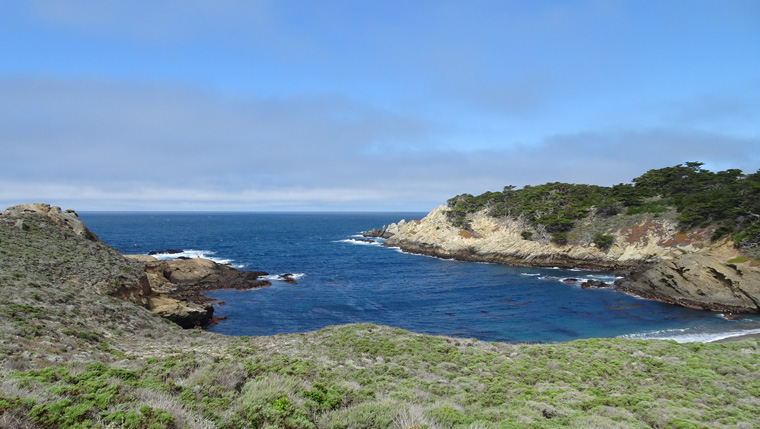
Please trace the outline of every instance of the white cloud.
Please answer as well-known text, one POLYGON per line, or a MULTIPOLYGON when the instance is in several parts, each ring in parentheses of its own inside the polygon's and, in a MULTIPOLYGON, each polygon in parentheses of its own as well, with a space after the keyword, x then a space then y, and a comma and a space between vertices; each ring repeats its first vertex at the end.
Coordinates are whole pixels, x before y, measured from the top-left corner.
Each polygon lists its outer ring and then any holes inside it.
POLYGON ((560 135, 547 135, 537 144, 501 149, 461 151, 442 149, 436 144, 436 135, 451 124, 436 124, 424 118, 384 110, 340 96, 307 96, 272 99, 194 91, 189 88, 120 83, 33 79, 1 79, 0 91, 7 95, 0 100, 0 141, 4 142, 0 168, 0 204, 9 205, 40 200, 79 209, 204 209, 269 210, 348 209, 357 210, 428 209, 459 193, 479 193, 512 184, 520 186, 555 181, 609 185, 628 181, 649 169, 690 161, 705 161, 711 169, 738 168, 754 173, 759 161, 760 140, 722 134, 668 129, 591 131, 560 135))

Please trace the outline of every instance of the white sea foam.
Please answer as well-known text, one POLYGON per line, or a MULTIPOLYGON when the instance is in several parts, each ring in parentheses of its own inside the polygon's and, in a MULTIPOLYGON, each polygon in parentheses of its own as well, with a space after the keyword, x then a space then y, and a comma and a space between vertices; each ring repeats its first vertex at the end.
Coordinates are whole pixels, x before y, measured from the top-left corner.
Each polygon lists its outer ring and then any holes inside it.
POLYGON ((601 281, 608 284, 614 284, 615 281, 622 278, 623 277, 608 275, 596 275, 590 274, 585 276, 585 279, 592 280, 596 280, 601 281))
POLYGON ((284 272, 283 274, 273 274, 263 277, 264 278, 271 281, 281 281, 285 279, 290 278, 294 280, 299 280, 307 276, 306 275, 305 273, 287 273, 291 275, 286 276, 284 272))
POLYGON ((234 268, 240 269, 246 266, 242 264, 233 264, 234 260, 211 256, 216 254, 216 252, 207 250, 184 249, 178 253, 158 253, 151 255, 157 259, 162 260, 173 260, 181 257, 190 258, 202 258, 210 260, 220 264, 229 265, 234 268))
POLYGON ((541 276, 541 274, 539 273, 520 273, 520 275, 525 276, 541 276))
POLYGON ((700 342, 705 343, 733 337, 754 334, 760 334, 760 329, 732 330, 728 331, 712 332, 699 331, 697 328, 681 328, 677 329, 672 329, 658 330, 641 333, 622 335, 617 338, 640 339, 654 339, 673 340, 679 343, 692 342, 700 342))
POLYGON ((353 244, 364 245, 376 246, 381 244, 382 243, 377 241, 371 240, 373 241, 368 241, 352 239, 346 239, 342 240, 339 240, 335 242, 340 242, 353 244))

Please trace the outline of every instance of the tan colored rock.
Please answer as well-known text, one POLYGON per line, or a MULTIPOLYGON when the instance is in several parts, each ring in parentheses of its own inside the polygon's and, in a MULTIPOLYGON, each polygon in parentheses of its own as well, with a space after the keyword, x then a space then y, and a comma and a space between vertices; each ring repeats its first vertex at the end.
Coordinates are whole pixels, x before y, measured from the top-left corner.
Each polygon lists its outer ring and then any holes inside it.
POLYGON ((213 307, 209 304, 203 305, 161 296, 157 296, 149 298, 149 308, 152 312, 173 322, 185 328, 191 328, 207 324, 213 314, 213 307))
MULTIPOLYGON (((545 238, 526 240, 521 236, 521 231, 532 230, 529 224, 515 218, 499 219, 491 217, 484 211, 468 215, 470 230, 464 231, 452 225, 447 217, 448 207, 439 205, 420 221, 400 222, 393 226, 395 234, 385 242, 384 246, 397 247, 404 251, 446 258, 522 266, 551 267, 555 266, 600 269, 618 269, 633 270, 633 275, 619 285, 620 289, 644 297, 696 308, 734 312, 760 312, 760 268, 745 264, 731 264, 726 262, 740 255, 730 238, 714 244, 710 242, 711 230, 680 231, 675 220, 644 218, 622 218, 629 223, 617 230, 605 232, 615 238, 609 249, 599 249, 589 240, 573 240, 574 244, 558 245, 545 238)), ((583 226, 591 230, 593 219, 587 219, 583 226)))
POLYGON ((412 253, 421 253, 439 257, 517 265, 536 266, 566 266, 613 269, 631 267, 640 263, 642 256, 635 253, 615 256, 594 247, 573 245, 559 246, 546 240, 526 240, 519 234, 528 228, 518 220, 497 220, 481 212, 470 217, 472 234, 452 226, 446 215, 448 208, 443 205, 432 210, 423 220, 399 223, 397 233, 386 241, 385 246, 397 247, 412 253))
POLYGON ((124 255, 126 258, 132 260, 144 263, 156 262, 159 260, 158 259, 152 256, 146 255, 124 255))
POLYGON ((37 213, 46 216, 53 221, 56 225, 73 233, 91 240, 97 240, 97 238, 81 221, 75 211, 71 210, 62 211, 60 207, 42 203, 28 203, 7 208, 1 214, 5 216, 16 217, 20 217, 25 214, 37 213))
POLYGON ((643 297, 694 308, 733 313, 760 313, 760 268, 748 263, 728 263, 738 254, 729 240, 725 241, 702 252, 688 252, 633 273, 629 278, 618 283, 618 289, 643 297))
POLYGON ((145 280, 152 293, 148 306, 153 312, 186 328, 207 325, 213 315, 213 308, 201 294, 205 290, 230 288, 239 289, 249 289, 265 287, 272 284, 267 280, 259 280, 258 277, 268 273, 245 271, 240 271, 228 266, 204 258, 180 259, 161 261, 151 256, 137 255, 128 255, 129 259, 144 262, 145 280))
POLYGON ((220 264, 205 258, 179 259, 160 261, 154 259, 147 261, 145 271, 151 288, 158 293, 167 294, 189 292, 198 292, 206 290, 231 288, 238 289, 250 289, 269 286, 270 282, 266 280, 261 280, 257 278, 268 274, 263 272, 245 271, 240 271, 226 265, 220 264))

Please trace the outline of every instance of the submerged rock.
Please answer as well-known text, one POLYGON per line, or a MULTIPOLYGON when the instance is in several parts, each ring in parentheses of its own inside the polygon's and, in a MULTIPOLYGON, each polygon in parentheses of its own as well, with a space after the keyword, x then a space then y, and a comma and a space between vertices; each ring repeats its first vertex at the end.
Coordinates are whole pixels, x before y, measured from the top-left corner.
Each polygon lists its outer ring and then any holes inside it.
POLYGON ((588 280, 583 282, 580 286, 585 289, 590 289, 607 288, 613 286, 609 284, 602 281, 591 279, 593 280, 588 280))
POLYGON ((277 280, 280 281, 291 284, 297 284, 297 282, 294 277, 294 274, 290 273, 285 273, 277 276, 277 280))
POLYGON ((167 250, 159 251, 151 251, 147 254, 149 255, 166 254, 176 254, 183 253, 183 251, 182 250, 170 249, 165 249, 167 250))

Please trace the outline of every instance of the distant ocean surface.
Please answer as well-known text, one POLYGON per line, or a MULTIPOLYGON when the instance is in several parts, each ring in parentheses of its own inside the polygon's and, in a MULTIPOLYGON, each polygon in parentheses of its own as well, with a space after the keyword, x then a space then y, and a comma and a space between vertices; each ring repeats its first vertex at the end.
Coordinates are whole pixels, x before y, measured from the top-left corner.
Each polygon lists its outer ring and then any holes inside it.
POLYGON ((124 213, 84 212, 79 216, 101 240, 125 254, 141 254, 168 249, 184 250, 186 256, 204 256, 242 269, 264 271, 273 274, 295 273, 298 285, 274 281, 271 287, 248 291, 225 290, 208 292, 207 296, 226 303, 215 307, 215 315, 228 318, 208 330, 230 335, 268 335, 311 331, 330 325, 365 322, 387 325, 422 333, 511 342, 557 342, 596 337, 661 338, 683 341, 709 341, 732 336, 760 332, 760 317, 749 315, 740 320, 726 320, 718 313, 694 310, 636 298, 611 289, 589 290, 560 281, 565 278, 614 280, 613 273, 581 270, 526 268, 445 260, 405 253, 373 243, 353 242, 363 231, 401 220, 421 219, 424 213, 124 213))

